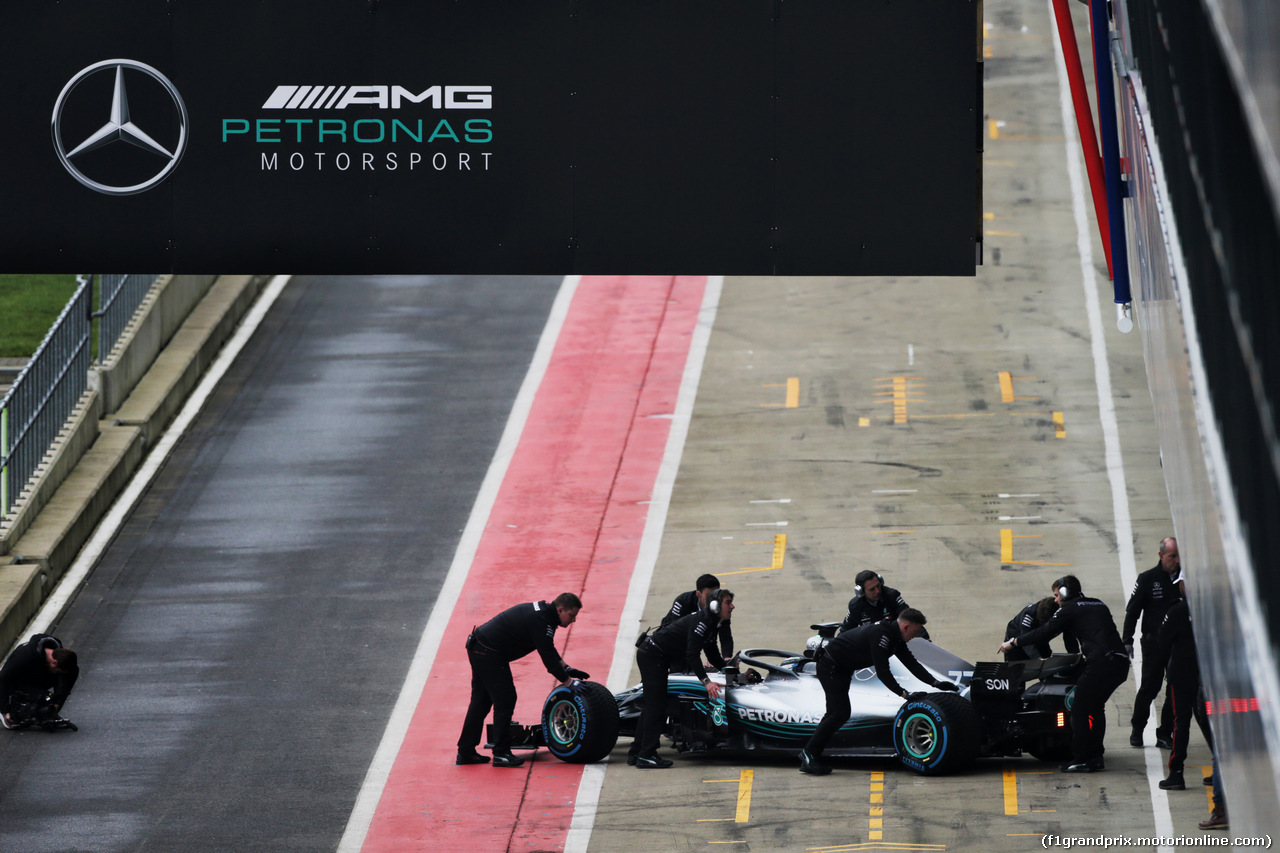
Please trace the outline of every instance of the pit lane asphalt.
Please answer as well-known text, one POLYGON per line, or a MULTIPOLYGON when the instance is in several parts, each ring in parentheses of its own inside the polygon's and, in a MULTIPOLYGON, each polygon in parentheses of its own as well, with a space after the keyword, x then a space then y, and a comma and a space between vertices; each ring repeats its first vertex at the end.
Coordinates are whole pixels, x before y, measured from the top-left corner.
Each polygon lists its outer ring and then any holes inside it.
MULTIPOLYGON (((561 279, 375 278, 298 278, 290 283, 57 627, 57 634, 81 652, 86 666, 66 713, 83 727, 79 733, 22 732, 0 737, 0 851, 124 851, 333 850, 341 833, 543 327, 561 279)), ((452 740, 458 720, 443 724, 452 740)))

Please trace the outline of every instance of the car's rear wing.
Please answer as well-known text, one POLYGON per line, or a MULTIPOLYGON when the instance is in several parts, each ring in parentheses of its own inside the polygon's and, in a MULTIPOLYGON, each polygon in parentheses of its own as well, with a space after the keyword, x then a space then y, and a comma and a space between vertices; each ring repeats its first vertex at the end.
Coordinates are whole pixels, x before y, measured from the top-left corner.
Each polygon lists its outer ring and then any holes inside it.
POLYGON ((975 665, 971 684, 973 701, 985 699, 996 701, 1015 699, 1020 696, 1028 683, 1035 680, 1045 680, 1061 675, 1067 675, 1075 671, 1084 659, 1078 654, 1057 654, 1043 660, 980 662, 975 665))

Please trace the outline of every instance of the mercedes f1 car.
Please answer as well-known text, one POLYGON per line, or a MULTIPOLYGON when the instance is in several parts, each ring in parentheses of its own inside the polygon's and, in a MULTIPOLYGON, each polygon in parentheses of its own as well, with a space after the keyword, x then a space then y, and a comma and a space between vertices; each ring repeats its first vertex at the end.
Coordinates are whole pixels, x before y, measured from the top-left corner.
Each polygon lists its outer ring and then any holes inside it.
MULTIPOLYGON (((1064 760, 1070 756, 1069 707, 1083 660, 1077 655, 1059 655, 1044 661, 970 663, 920 637, 910 642, 912 653, 934 676, 959 684, 959 693, 931 692, 894 659, 890 660, 894 676, 907 690, 918 690, 905 701, 882 686, 872 667, 857 671, 850 685, 852 716, 829 742, 823 756, 896 758, 905 766, 925 776, 962 771, 981 756, 1019 756, 1026 753, 1043 760, 1064 760)), ((694 675, 674 673, 669 676, 665 736, 678 751, 709 755, 778 754, 798 757, 825 711, 825 697, 815 671, 814 653, 755 648, 740 652, 740 666, 709 674, 725 690, 714 701, 694 675)), ((585 681, 558 687, 545 700, 541 726, 513 726, 513 749, 544 747, 563 762, 586 763, 602 760, 613 750, 620 736, 633 736, 644 704, 643 689, 638 685, 614 696, 601 684, 585 681)), ((832 636, 838 622, 812 626, 821 635, 832 636)))

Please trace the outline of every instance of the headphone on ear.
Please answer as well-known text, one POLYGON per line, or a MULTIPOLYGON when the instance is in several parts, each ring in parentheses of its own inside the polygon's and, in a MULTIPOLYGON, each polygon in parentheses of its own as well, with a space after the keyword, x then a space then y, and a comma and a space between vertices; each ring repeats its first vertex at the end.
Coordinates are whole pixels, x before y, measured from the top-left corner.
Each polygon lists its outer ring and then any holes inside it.
POLYGON ((1079 581, 1073 576, 1065 576, 1055 581, 1056 591, 1063 600, 1080 595, 1082 591, 1079 581))
POLYGON ((1058 592, 1060 596, 1065 599, 1069 597, 1069 590, 1066 585, 1059 587, 1058 592))
POLYGON ((876 572, 869 570, 860 573, 856 579, 855 592, 858 596, 863 595, 863 585, 868 581, 872 579, 878 580, 881 586, 884 586, 883 578, 876 572))
POLYGON ((708 600, 708 610, 713 614, 718 615, 722 609, 722 599, 726 597, 732 598, 733 594, 729 591, 718 587, 708 600))

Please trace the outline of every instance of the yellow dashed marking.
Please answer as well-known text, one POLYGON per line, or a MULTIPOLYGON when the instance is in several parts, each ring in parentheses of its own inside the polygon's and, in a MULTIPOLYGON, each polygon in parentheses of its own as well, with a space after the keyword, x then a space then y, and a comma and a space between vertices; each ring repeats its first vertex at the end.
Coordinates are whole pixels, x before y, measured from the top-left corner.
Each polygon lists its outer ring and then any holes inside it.
POLYGON ((907 403, 923 400, 923 392, 912 390, 923 386, 923 377, 913 376, 877 377, 877 388, 887 388, 891 390, 876 392, 875 396, 884 397, 889 397, 893 407, 893 424, 904 424, 908 422, 907 403))
POLYGON ((730 822, 745 823, 749 821, 754 775, 754 770, 741 770, 737 779, 721 779, 703 780, 704 784, 736 783, 738 787, 736 798, 735 818, 728 818, 700 819, 696 822, 730 822))
POLYGON ((762 387, 771 388, 786 387, 785 402, 781 404, 773 403, 763 404, 764 407, 776 407, 797 408, 799 404, 800 381, 798 377, 789 377, 786 383, 774 383, 761 385, 762 387))
POLYGON ((1037 396, 1015 396, 1013 388, 1013 381, 1036 380, 1035 376, 1018 377, 1014 377, 1007 371, 998 371, 998 381, 1001 393, 1001 401, 1005 403, 1011 403, 1020 400, 1035 400, 1040 398, 1037 396))
MULTIPOLYGON (((772 561, 770 566, 766 567, 743 568, 735 571, 721 572, 720 575, 732 575, 782 569, 784 564, 787 536, 783 534, 778 534, 774 536, 773 544, 772 561)), ((759 545, 768 543, 742 543, 750 545, 759 545)))
POLYGON ((1014 535, 1012 529, 1002 528, 1000 532, 1001 550, 1001 564, 1024 565, 1070 566, 1070 563, 1061 563, 1036 560, 1013 560, 1013 538, 1043 538, 1042 535, 1014 535))

